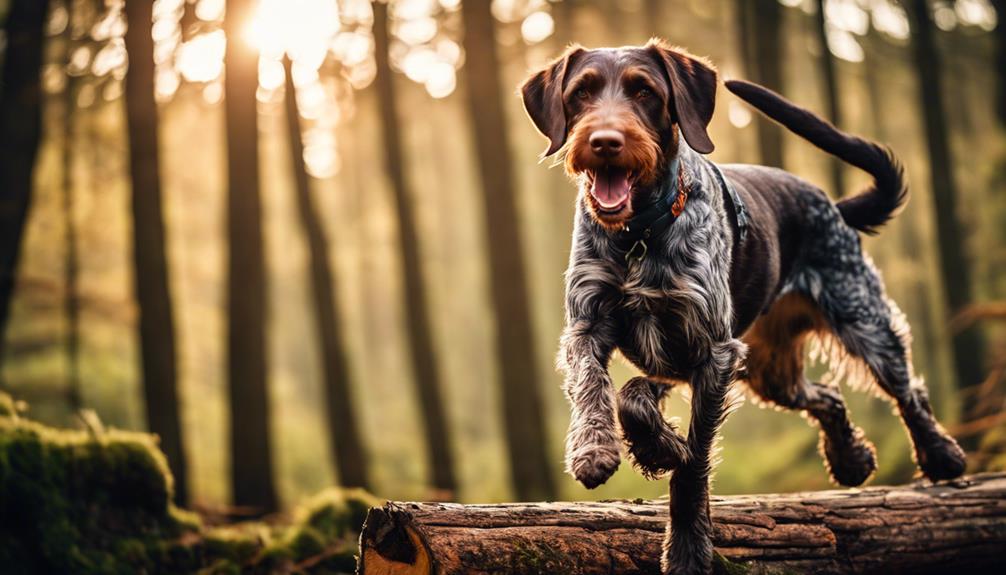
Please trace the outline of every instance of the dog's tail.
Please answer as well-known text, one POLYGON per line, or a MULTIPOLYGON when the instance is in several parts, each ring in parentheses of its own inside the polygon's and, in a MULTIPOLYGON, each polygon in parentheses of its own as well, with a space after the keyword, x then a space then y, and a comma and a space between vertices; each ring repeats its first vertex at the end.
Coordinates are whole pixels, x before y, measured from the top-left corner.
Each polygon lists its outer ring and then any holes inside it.
POLYGON ((908 190, 901 162, 888 147, 842 132, 830 123, 806 109, 800 108, 780 95, 764 87, 742 80, 730 80, 725 83, 729 90, 755 107, 769 117, 826 152, 871 174, 874 179, 873 185, 859 194, 838 202, 837 206, 845 222, 854 228, 866 233, 875 234, 882 225, 892 218, 908 199, 908 190))

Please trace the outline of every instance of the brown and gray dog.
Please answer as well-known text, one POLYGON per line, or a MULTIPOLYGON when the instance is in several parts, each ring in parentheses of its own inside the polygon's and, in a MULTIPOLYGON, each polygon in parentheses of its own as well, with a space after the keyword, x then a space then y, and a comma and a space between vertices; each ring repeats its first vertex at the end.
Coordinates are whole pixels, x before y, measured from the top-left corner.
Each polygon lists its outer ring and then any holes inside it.
POLYGON ((566 470, 589 489, 604 483, 618 467, 623 438, 636 468, 652 478, 672 471, 670 516, 661 565, 666 573, 705 573, 710 569, 712 552, 708 486, 714 440, 728 410, 731 383, 741 381, 766 402, 807 413, 820 424, 822 451, 833 479, 842 485, 860 485, 876 468, 874 448, 850 419, 837 385, 810 381, 803 375, 804 341, 815 339, 839 377, 873 382, 895 403, 913 441, 918 465, 931 480, 955 478, 965 471, 964 453, 933 417, 924 386, 911 370, 909 333, 900 311, 886 296, 879 275, 860 246, 859 232, 875 232, 908 198, 901 165, 887 148, 846 134, 762 87, 738 81, 726 83, 731 91, 820 148, 873 175, 875 184, 862 193, 833 205, 820 189, 786 172, 762 166, 713 164, 701 155, 714 151, 707 129, 714 110, 717 74, 708 62, 655 40, 642 47, 590 50, 575 46, 522 85, 523 104, 538 130, 551 141, 544 155, 559 154, 578 187, 573 245, 566 277, 566 324, 559 357, 572 414, 566 444, 566 470), (671 386, 683 380, 691 386, 691 416, 687 438, 662 417, 660 405, 671 386), (616 349, 644 374, 627 382, 617 396, 607 368, 616 349))

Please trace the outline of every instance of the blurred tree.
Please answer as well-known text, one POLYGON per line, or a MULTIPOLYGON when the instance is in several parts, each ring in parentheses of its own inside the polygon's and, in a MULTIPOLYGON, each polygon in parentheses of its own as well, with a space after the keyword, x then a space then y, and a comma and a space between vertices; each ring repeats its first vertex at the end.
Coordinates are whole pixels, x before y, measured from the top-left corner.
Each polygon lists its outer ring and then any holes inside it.
POLYGON ((661 0, 644 0, 642 13, 645 19, 643 24, 647 27, 645 31, 660 35, 665 33, 662 27, 662 8, 665 2, 661 0))
POLYGON ((267 385, 266 306, 266 277, 259 180, 257 97, 258 79, 258 53, 242 41, 243 35, 257 3, 253 0, 227 0, 224 27, 228 39, 224 77, 228 183, 227 217, 228 269, 228 365, 230 420, 231 482, 233 503, 262 513, 277 509, 277 496, 273 480, 269 401, 267 385))
POLYGON ((144 398, 148 428, 160 437, 160 446, 167 458, 175 479, 175 494, 178 502, 184 504, 188 499, 186 463, 179 405, 173 309, 170 292, 160 177, 158 111, 154 96, 154 46, 152 36, 152 2, 125 2, 125 13, 128 25, 124 39, 129 58, 129 67, 125 80, 125 101, 130 153, 129 161, 132 193, 134 279, 135 295, 139 312, 139 334, 144 398))
POLYGON ((538 388, 538 363, 536 358, 525 265, 512 178, 512 163, 501 95, 500 65, 497 53, 495 28, 490 3, 479 0, 468 0, 461 2, 466 62, 464 67, 470 118, 484 198, 486 238, 488 249, 492 304, 495 317, 500 391, 504 409, 504 421, 514 486, 520 500, 554 499, 555 487, 551 473, 552 461, 548 455, 541 394, 538 388))
POLYGON ((352 399, 347 350, 340 330, 341 318, 335 293, 337 287, 332 272, 326 234, 312 197, 304 159, 304 152, 296 90, 293 80, 291 60, 284 55, 285 83, 285 108, 298 211, 309 249, 311 280, 324 379, 330 443, 341 486, 369 488, 366 453, 361 441, 352 399))
MULTIPOLYGON (((776 0, 737 0, 736 6, 740 39, 741 59, 747 76, 753 81, 781 93, 783 81, 780 57, 782 53, 782 8, 776 0)), ((779 126, 763 115, 757 113, 755 121, 757 126, 760 159, 760 163, 768 166, 783 167, 783 147, 782 132, 779 126)))
MULTIPOLYGON (((815 23, 815 31, 821 53, 821 67, 825 85, 824 89, 828 118, 834 125, 841 127, 841 117, 840 94, 837 78, 836 66, 837 62, 830 49, 828 41, 828 26, 826 10, 827 0, 816 0, 815 23)), ((845 196, 844 171, 844 163, 836 157, 830 157, 830 165, 833 193, 838 198, 845 196)))
POLYGON ((403 291, 413 372, 428 448, 427 456, 433 488, 453 493, 457 488, 446 412, 443 405, 440 376, 428 312, 428 303, 420 265, 419 243, 411 192, 406 181, 401 132, 396 111, 394 82, 389 61, 389 30, 388 5, 382 1, 373 2, 376 75, 375 82, 382 130, 385 167, 394 195, 404 284, 403 291))
POLYGON ((62 189, 64 232, 64 281, 65 285, 64 308, 66 319, 66 336, 67 392, 69 405, 75 412, 83 407, 80 374, 80 311, 78 287, 78 273, 77 234, 75 216, 73 160, 73 148, 75 137, 75 128, 77 79, 69 70, 70 62, 77 45, 76 38, 74 0, 65 0, 67 25, 64 34, 65 51, 63 61, 65 78, 63 110, 62 171, 62 189))
POLYGON ((556 54, 560 53, 571 43, 577 40, 573 37, 574 25, 574 16, 577 9, 577 0, 562 0, 551 5, 554 22, 554 27, 553 40, 556 45, 556 54))
MULTIPOLYGON (((40 71, 42 62, 43 32, 49 5, 49 0, 11 0, 5 28, 6 50, 0 82, 0 368, 3 362, 5 337, 15 282, 24 229, 31 203, 32 191, 32 175, 39 145, 41 128, 41 98, 40 71)), ((0 385, 3 378, 0 371, 0 385)))
MULTIPOLYGON (((947 126, 942 94, 942 73, 940 56, 935 44, 935 29, 927 0, 910 0, 904 4, 909 17, 912 53, 922 108, 929 159, 931 183, 936 220, 937 240, 946 302, 949 313, 956 314, 972 301, 972 293, 969 259, 964 247, 966 236, 959 220, 957 205, 959 198, 954 179, 953 159, 949 147, 947 126)), ((984 358, 982 337, 976 326, 955 335, 953 341, 954 364, 958 387, 961 391, 963 419, 968 420, 972 415, 976 396, 974 387, 984 380, 984 358)))
POLYGON ((996 40, 996 59, 995 59, 997 74, 997 99, 998 105, 997 109, 999 116, 1001 126, 1006 128, 1006 0, 992 0, 994 6, 997 14, 997 25, 995 30, 996 40))

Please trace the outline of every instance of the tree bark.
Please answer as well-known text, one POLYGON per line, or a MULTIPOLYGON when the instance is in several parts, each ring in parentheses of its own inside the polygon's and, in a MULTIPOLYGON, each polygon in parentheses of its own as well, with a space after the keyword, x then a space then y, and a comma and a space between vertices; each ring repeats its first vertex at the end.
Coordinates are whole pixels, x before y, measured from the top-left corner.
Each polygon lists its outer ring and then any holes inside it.
POLYGON ((139 310, 140 354, 143 377, 143 396, 149 429, 160 438, 160 446, 167 458, 175 479, 175 499, 181 504, 188 502, 188 486, 181 418, 178 402, 178 377, 175 347, 175 328, 168 274, 168 264, 161 196, 161 181, 158 140, 157 104, 154 98, 154 42, 150 32, 153 26, 153 9, 151 3, 130 1, 125 7, 128 26, 125 37, 126 49, 129 54, 129 71, 126 75, 126 121, 129 134, 129 174, 132 182, 134 287, 139 310))
POLYGON ((256 5, 253 0, 227 0, 225 30, 229 40, 225 57, 225 108, 227 141, 228 197, 227 239, 229 248, 228 261, 228 362, 232 498, 234 504, 264 513, 277 509, 277 499, 272 474, 269 397, 267 385, 266 306, 266 276, 259 179, 258 136, 257 119, 258 53, 244 44, 242 33, 256 5))
MULTIPOLYGON (((960 197, 957 191, 942 94, 942 74, 940 57, 936 45, 935 31, 927 0, 912 0, 904 4, 910 21, 912 56, 918 79, 919 98, 922 104, 930 170, 941 271, 947 308, 952 317, 972 301, 972 292, 969 259, 964 246, 967 236, 959 220, 957 206, 960 197)), ((962 416, 965 421, 976 416, 973 387, 984 380, 984 358, 982 337, 977 327, 955 334, 953 341, 954 365, 958 388, 962 390, 962 416)), ((972 442, 966 449, 976 447, 972 442)))
POLYGON ((443 404, 441 379, 428 311, 428 301, 420 263, 419 240, 411 193, 405 175, 405 163, 395 102, 395 89, 389 59, 390 46, 388 8, 386 2, 373 2, 376 73, 375 83, 382 131, 385 167, 394 196, 401 254, 404 302, 414 379, 427 441, 427 459, 433 487, 448 496, 458 489, 448 428, 448 418, 443 404))
MULTIPOLYGON (((737 0, 738 29, 740 36, 741 55, 746 73, 752 80, 779 93, 783 93, 782 87, 783 81, 780 60, 782 49, 781 29, 782 25, 782 6, 777 2, 765 2, 753 0, 737 0)), ((760 158, 760 164, 783 168, 783 149, 782 130, 778 125, 762 115, 756 115, 755 121, 757 128, 760 158)))
MULTIPOLYGON (((817 0, 817 9, 815 15, 815 31, 821 51, 821 63, 825 86, 825 98, 829 121, 836 126, 841 127, 841 118, 840 95, 837 78, 836 67, 836 60, 829 47, 827 36, 826 0, 817 0)), ((842 198, 845 194, 844 171, 843 162, 833 156, 830 160, 830 167, 833 191, 836 197, 842 198)))
MULTIPOLYGON (((0 80, 0 191, 0 367, 4 358, 4 344, 24 230, 31 204, 33 171, 40 141, 41 125, 41 96, 40 73, 43 54, 43 31, 49 4, 49 0, 13 0, 10 4, 5 27, 7 45, 0 80)), ((0 371, 0 386, 4 379, 0 371)))
MULTIPOLYGON (((977 475, 951 484, 884 487, 777 495, 714 497, 711 502, 716 573, 991 573, 1000 567, 1006 548, 1006 473, 977 475)), ((661 545, 668 516, 668 500, 550 503, 470 505, 392 502, 370 510, 363 529, 358 571, 361 575, 452 574, 471 573, 658 574, 661 545)))
POLYGON ((466 61, 464 68, 470 116, 484 199, 484 218, 488 248, 492 306, 495 317, 500 393, 504 409, 503 418, 513 481, 517 496, 523 500, 551 499, 556 489, 551 474, 552 460, 547 454, 547 439, 543 419, 541 395, 538 386, 538 363, 536 358, 525 265, 511 170, 512 162, 501 96, 500 66, 497 53, 494 21, 488 1, 468 0, 461 3, 466 61))
POLYGON ((323 225, 312 197, 303 155, 304 150, 295 87, 292 76, 292 65, 289 57, 283 57, 286 80, 285 108, 298 211, 309 249, 311 279, 324 379, 324 385, 330 441, 340 482, 342 486, 369 488, 366 453, 362 444, 352 399, 350 372, 346 347, 340 330, 341 316, 335 295, 336 285, 331 268, 328 244, 323 225))

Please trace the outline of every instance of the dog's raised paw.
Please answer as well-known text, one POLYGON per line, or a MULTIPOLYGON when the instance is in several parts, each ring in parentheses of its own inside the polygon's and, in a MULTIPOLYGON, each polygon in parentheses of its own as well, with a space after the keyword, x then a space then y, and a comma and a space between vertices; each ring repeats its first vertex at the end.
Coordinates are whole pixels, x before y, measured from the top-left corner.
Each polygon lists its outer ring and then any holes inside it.
POLYGON ((620 455, 618 449, 610 446, 596 446, 582 451, 570 461, 569 471, 579 482, 589 489, 593 489, 606 482, 617 469, 620 463, 620 455))
POLYGON ((635 467, 648 479, 658 479, 687 462, 687 442, 669 422, 665 428, 658 430, 657 435, 643 438, 637 436, 636 438, 625 437, 628 447, 629 455, 635 467))

